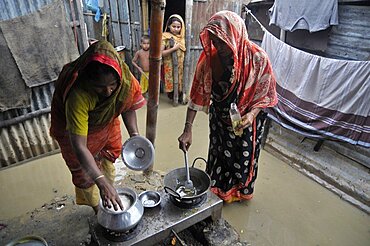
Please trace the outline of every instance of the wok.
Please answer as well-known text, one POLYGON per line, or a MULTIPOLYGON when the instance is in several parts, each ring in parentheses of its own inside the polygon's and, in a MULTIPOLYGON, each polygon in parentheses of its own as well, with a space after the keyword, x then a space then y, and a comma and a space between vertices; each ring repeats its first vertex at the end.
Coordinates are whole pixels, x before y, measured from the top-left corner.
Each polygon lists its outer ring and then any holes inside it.
POLYGON ((207 192, 210 186, 211 181, 209 175, 204 171, 194 167, 195 162, 200 159, 206 162, 204 158, 199 157, 194 160, 193 165, 189 169, 190 177, 193 183, 194 188, 196 191, 194 195, 188 195, 182 196, 176 191, 178 187, 183 186, 187 180, 186 172, 187 172, 186 168, 184 167, 171 170, 168 174, 165 175, 164 180, 164 190, 174 198, 184 202, 191 201, 206 195, 207 192))

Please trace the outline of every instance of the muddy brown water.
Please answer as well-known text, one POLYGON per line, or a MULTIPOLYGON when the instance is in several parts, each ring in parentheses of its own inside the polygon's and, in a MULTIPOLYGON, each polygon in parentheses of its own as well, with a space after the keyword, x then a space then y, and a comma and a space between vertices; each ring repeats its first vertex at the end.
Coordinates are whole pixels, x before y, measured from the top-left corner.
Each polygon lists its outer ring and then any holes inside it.
MULTIPOLYGON (((295 246, 300 245, 369 245, 370 239, 370 216, 344 201, 336 195, 265 151, 262 151, 259 163, 259 171, 255 191, 255 196, 251 201, 224 205, 223 210, 223 216, 239 233, 242 239, 249 242, 253 245, 295 246)), ((60 154, 56 154, 0 171, 0 221, 14 217, 39 207, 56 197, 60 197, 66 194, 74 194, 74 189, 71 183, 71 177, 60 154)), ((182 132, 186 110, 185 106, 172 107, 168 100, 161 95, 158 117, 155 147, 155 169, 167 172, 172 169, 184 166, 183 152, 178 149, 177 138, 182 132)), ((198 156, 206 157, 208 144, 208 116, 203 113, 198 113, 193 128, 193 144, 189 152, 189 165, 198 156)), ((139 128, 143 136, 145 132, 146 107, 138 111, 139 128)), ((204 169, 203 162, 197 162, 195 166, 204 169)), ((127 134, 124 130, 122 138, 127 139, 127 134)))

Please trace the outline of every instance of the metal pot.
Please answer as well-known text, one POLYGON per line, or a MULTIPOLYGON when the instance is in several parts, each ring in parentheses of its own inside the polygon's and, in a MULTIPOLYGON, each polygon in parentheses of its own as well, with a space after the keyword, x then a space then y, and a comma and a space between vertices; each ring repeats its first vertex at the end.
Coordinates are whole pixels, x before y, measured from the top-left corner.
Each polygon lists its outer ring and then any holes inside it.
POLYGON ((116 189, 120 197, 122 202, 126 207, 122 210, 115 211, 113 208, 107 208, 102 205, 102 200, 99 204, 99 209, 97 215, 97 220, 100 225, 109 230, 117 232, 125 232, 135 227, 139 222, 142 218, 144 211, 143 206, 141 202, 138 198, 136 192, 129 188, 128 187, 116 189))
POLYGON ((179 187, 184 185, 187 179, 186 172, 187 171, 185 167, 181 168, 174 169, 164 176, 164 190, 169 194, 171 198, 178 202, 186 204, 189 203, 193 203, 196 201, 201 201, 204 197, 210 187, 211 180, 208 174, 202 170, 193 167, 197 159, 201 159, 205 161, 203 158, 199 157, 194 160, 192 167, 189 168, 190 178, 192 180, 194 188, 196 191, 194 195, 182 195, 177 192, 177 190, 179 187))

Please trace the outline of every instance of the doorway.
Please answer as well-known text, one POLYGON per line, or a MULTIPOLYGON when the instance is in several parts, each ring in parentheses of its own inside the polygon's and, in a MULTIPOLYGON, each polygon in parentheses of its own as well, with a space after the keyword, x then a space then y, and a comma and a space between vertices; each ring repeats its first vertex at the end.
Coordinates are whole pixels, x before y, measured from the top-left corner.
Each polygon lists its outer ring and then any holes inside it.
POLYGON ((165 26, 168 19, 171 15, 176 14, 180 15, 185 22, 185 1, 187 0, 167 0, 166 3, 164 17, 164 27, 163 31, 165 30, 165 26))

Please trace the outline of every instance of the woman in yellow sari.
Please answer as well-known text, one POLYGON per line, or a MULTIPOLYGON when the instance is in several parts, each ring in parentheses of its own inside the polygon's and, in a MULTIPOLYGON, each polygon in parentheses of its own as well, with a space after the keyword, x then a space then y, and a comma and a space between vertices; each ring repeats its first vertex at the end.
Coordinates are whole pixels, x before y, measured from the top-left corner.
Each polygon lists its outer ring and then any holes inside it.
POLYGON ((162 36, 162 51, 163 61, 164 83, 164 90, 167 94, 170 99, 173 100, 174 82, 174 72, 172 58, 172 53, 176 51, 178 62, 178 88, 179 102, 182 103, 185 101, 182 94, 183 88, 183 80, 184 60, 186 48, 185 45, 185 27, 184 22, 180 15, 175 14, 170 16, 167 22, 165 31, 162 36), (173 47, 171 47, 170 42, 171 39, 173 39, 175 43, 173 47))
POLYGON ((82 205, 89 205, 97 212, 100 197, 102 200, 103 206, 124 209, 121 201, 113 185, 115 170, 113 163, 120 154, 122 143, 118 116, 121 115, 130 136, 138 135, 137 119, 135 111, 144 105, 146 101, 142 96, 139 83, 130 72, 126 64, 122 61, 112 45, 105 41, 100 41, 91 45, 78 59, 64 66, 55 85, 55 90, 52 101, 51 110, 51 124, 50 133, 60 145, 62 155, 72 175, 72 181, 75 186, 76 198, 76 203, 82 205))

